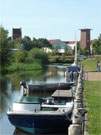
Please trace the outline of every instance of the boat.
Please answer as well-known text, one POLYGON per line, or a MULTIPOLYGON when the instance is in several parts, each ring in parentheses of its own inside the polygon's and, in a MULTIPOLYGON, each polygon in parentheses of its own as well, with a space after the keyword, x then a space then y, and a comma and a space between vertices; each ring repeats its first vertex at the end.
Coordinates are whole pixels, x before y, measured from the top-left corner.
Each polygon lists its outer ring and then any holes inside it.
POLYGON ((67 133, 68 129, 68 127, 71 123, 71 118, 73 106, 73 99, 72 94, 68 96, 68 93, 67 96, 64 94, 67 90, 64 92, 60 90, 54 93, 53 93, 51 97, 47 97, 43 98, 38 97, 37 100, 28 102, 25 100, 24 99, 29 97, 27 96, 23 96, 23 98, 18 102, 14 102, 11 109, 7 112, 8 118, 9 120, 15 127, 32 134, 45 134, 58 133, 58 134, 62 133, 67 133))
POLYGON ((74 62, 66 68, 65 76, 66 78, 67 83, 68 82, 72 82, 76 83, 80 72, 80 65, 78 63, 78 59, 77 54, 78 56, 77 51, 77 42, 75 42, 75 49, 74 62))
POLYGON ((55 90, 60 89, 60 90, 63 89, 61 90, 70 89, 72 87, 74 83, 72 82, 66 82, 54 83, 50 83, 36 84, 27 84, 25 80, 23 80, 20 82, 20 86, 24 89, 23 90, 25 93, 26 95, 26 93, 31 94, 35 93, 36 92, 41 92, 39 93, 46 92, 53 93, 55 90))

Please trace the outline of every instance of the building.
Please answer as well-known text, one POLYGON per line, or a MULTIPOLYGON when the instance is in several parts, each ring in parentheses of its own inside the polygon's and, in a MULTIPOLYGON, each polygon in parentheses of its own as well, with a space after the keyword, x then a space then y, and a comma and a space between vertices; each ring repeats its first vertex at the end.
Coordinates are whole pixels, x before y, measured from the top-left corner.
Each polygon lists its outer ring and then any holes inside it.
POLYGON ((14 40, 17 39, 21 39, 22 37, 22 33, 21 28, 13 28, 12 32, 12 36, 14 40))
POLYGON ((70 53, 71 49, 65 42, 60 40, 61 39, 54 39, 52 40, 48 40, 49 42, 52 46, 53 50, 57 51, 58 53, 63 54, 68 51, 69 51, 70 53))
POLYGON ((43 47, 43 51, 47 53, 52 53, 52 49, 51 49, 47 47, 43 47))
POLYGON ((87 29, 89 28, 85 29, 81 29, 80 43, 80 47, 83 49, 88 49, 90 53, 90 43, 91 45, 90 33, 91 29, 87 29))
POLYGON ((65 42, 68 46, 69 47, 70 47, 73 51, 76 45, 76 41, 64 41, 64 44, 65 42))

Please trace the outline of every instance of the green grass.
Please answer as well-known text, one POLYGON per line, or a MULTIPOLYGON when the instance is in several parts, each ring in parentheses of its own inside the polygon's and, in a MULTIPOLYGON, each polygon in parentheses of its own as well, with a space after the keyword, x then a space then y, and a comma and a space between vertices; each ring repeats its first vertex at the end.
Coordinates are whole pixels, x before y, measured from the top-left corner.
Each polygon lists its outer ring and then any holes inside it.
POLYGON ((82 62, 82 63, 84 67, 84 70, 89 71, 96 71, 96 60, 94 59, 87 59, 82 62))
MULTIPOLYGON (((101 80, 99 81, 85 81, 84 84, 84 90, 85 88, 84 94, 87 106, 88 114, 88 131, 89 135, 101 135, 101 80)), ((89 58, 83 61, 82 60, 83 67, 84 65, 84 70, 89 71, 96 71, 96 64, 98 60, 101 61, 101 56, 96 56, 98 57, 89 58)))
POLYGON ((101 57, 93 57, 95 58, 84 59, 86 60, 82 61, 83 67, 84 65, 84 70, 89 71, 96 71, 96 65, 98 60, 101 61, 101 57))
POLYGON ((8 70, 8 72, 21 71, 26 71, 30 70, 28 71, 33 70, 42 69, 42 65, 41 64, 37 62, 35 62, 27 64, 23 63, 12 63, 12 65, 11 65, 7 68, 8 70))
POLYGON ((101 135, 101 81, 92 81, 94 82, 90 81, 85 81, 84 85, 85 91, 85 97, 87 105, 88 113, 88 129, 89 135, 101 135))

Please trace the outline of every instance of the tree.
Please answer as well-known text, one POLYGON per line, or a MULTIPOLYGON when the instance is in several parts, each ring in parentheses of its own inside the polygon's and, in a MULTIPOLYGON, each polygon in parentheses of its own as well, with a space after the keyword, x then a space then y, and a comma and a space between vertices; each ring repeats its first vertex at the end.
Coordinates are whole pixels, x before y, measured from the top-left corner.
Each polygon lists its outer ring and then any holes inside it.
POLYGON ((51 46, 47 39, 41 38, 38 39, 38 44, 39 48, 47 47, 51 48, 51 46))
POLYGON ((24 63, 26 59, 27 55, 27 52, 25 51, 21 51, 23 50, 19 51, 21 50, 17 51, 14 53, 14 59, 16 63, 24 63))
POLYGON ((41 38, 38 39, 34 38, 33 39, 32 43, 34 48, 40 48, 47 47, 51 48, 51 46, 47 39, 41 38))
POLYGON ((8 37, 8 43, 11 49, 15 48, 14 43, 15 45, 15 41, 10 37, 8 37))
POLYGON ((27 50, 28 51, 32 49, 32 42, 30 38, 31 37, 25 36, 22 40, 22 49, 27 50))
POLYGON ((33 48, 37 48, 38 46, 38 40, 35 38, 33 38, 32 42, 32 46, 33 48))
POLYGON ((22 49, 21 46, 22 42, 21 39, 17 38, 19 39, 16 39, 12 41, 13 43, 13 47, 16 49, 22 49))
POLYGON ((93 50, 94 54, 101 54, 101 33, 98 38, 98 39, 93 40, 92 46, 93 44, 93 50))
POLYGON ((0 29, 0 59, 1 71, 6 69, 6 67, 10 62, 10 58, 11 54, 10 45, 8 41, 8 31, 6 30, 1 26, 0 29))
POLYGON ((35 59, 41 62, 42 65, 43 63, 43 65, 48 63, 48 57, 46 53, 41 50, 37 48, 33 48, 29 53, 29 57, 33 59, 34 60, 35 59))

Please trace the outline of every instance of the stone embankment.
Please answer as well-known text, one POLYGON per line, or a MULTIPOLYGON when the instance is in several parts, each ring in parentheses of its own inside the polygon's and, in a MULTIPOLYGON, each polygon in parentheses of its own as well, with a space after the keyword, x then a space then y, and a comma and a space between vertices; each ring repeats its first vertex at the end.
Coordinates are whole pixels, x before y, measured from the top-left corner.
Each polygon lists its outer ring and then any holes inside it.
POLYGON ((68 130, 68 135, 87 135, 86 132, 87 134, 86 129, 85 123, 86 117, 85 119, 86 115, 86 113, 83 97, 83 72, 82 67, 77 81, 77 84, 74 95, 74 105, 72 117, 72 124, 70 126, 68 130))

